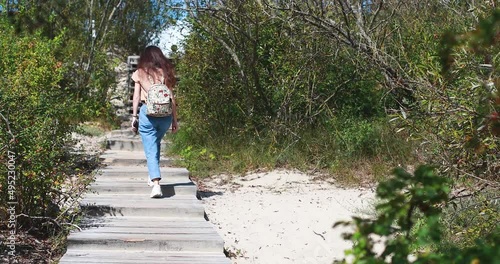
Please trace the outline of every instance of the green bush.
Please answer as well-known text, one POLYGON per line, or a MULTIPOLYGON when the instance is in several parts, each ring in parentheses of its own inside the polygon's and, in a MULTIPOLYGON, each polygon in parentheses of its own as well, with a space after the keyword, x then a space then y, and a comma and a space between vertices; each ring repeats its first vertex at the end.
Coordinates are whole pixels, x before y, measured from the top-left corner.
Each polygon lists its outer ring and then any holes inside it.
POLYGON ((179 61, 178 72, 181 77, 178 89, 180 109, 182 117, 192 128, 191 137, 208 138, 246 134, 251 138, 265 135, 285 140, 295 140, 293 135, 307 129, 312 130, 334 118, 340 113, 356 117, 369 118, 383 116, 384 111, 381 99, 384 92, 376 88, 380 76, 373 70, 360 71, 353 62, 351 54, 332 45, 328 37, 307 33, 314 29, 306 24, 289 25, 276 17, 268 18, 262 6, 255 2, 246 2, 242 5, 236 1, 227 1, 227 9, 236 8, 238 15, 223 9, 233 19, 232 23, 243 28, 248 28, 252 33, 248 35, 236 30, 228 30, 227 25, 205 13, 201 13, 192 21, 192 31, 186 40, 185 53, 179 61), (229 47, 221 42, 230 43, 229 47), (287 34, 291 30, 295 34, 287 34), (250 17, 253 22, 248 24, 250 17))
POLYGON ((462 189, 462 193, 453 198, 449 203, 449 205, 443 212, 443 225, 448 228, 445 229, 443 242, 438 246, 444 250, 450 247, 458 245, 465 247, 473 246, 476 240, 491 236, 494 231, 499 232, 495 228, 499 227, 498 219, 500 219, 500 204, 498 203, 497 190, 494 188, 488 188, 476 193, 471 193, 462 189))
POLYGON ((414 96, 418 99, 408 117, 399 116, 403 127, 408 130, 412 138, 422 142, 421 153, 429 163, 440 164, 440 170, 450 178, 471 179, 481 179, 493 182, 498 182, 499 169, 498 161, 500 150, 500 120, 498 116, 500 109, 500 77, 499 72, 500 58, 499 54, 500 50, 498 35, 500 31, 500 9, 488 9, 480 14, 484 16, 471 32, 461 28, 458 32, 451 31, 443 32, 443 36, 439 36, 440 44, 433 54, 424 54, 430 62, 421 66, 429 76, 415 91, 414 96))
POLYGON ((64 73, 64 69, 54 54, 61 44, 59 37, 49 40, 38 34, 19 38, 9 25, 0 23, 0 71, 3 75, 0 79, 0 112, 1 116, 0 145, 0 183, 1 189, 0 202, 3 211, 10 197, 6 194, 13 194, 18 202, 16 207, 17 213, 32 216, 53 216, 57 209, 53 205, 53 201, 57 196, 66 178, 65 172, 68 165, 65 148, 66 143, 74 127, 72 120, 75 116, 75 106, 66 100, 71 98, 71 91, 59 85, 64 73), (7 180, 7 161, 12 158, 15 160, 15 190, 8 189, 7 180), (8 157, 8 152, 14 156, 8 157))
POLYGON ((352 53, 333 44, 329 36, 322 34, 313 34, 314 27, 305 23, 286 24, 280 17, 267 17, 264 7, 255 2, 228 1, 222 12, 232 19, 231 24, 249 30, 248 35, 204 13, 191 20, 192 30, 186 41, 184 55, 179 59, 178 70, 180 77, 178 89, 180 115, 183 121, 183 130, 175 138, 173 151, 183 156, 189 168, 195 173, 207 174, 210 168, 244 171, 262 166, 267 168, 287 166, 298 168, 338 169, 337 163, 344 166, 360 160, 379 159, 396 163, 409 156, 403 144, 392 144, 391 129, 385 118, 384 92, 379 85, 381 75, 368 67, 360 68, 364 61, 354 58, 352 53), (405 152, 405 155, 394 155, 396 159, 384 158, 388 152, 405 152), (213 153, 215 158, 202 158, 196 153, 213 153), (237 14, 228 12, 233 8, 237 14))
POLYGON ((500 258, 500 225, 491 226, 489 235, 479 238, 471 245, 461 247, 457 245, 450 246, 444 250, 437 250, 443 239, 443 229, 441 217, 443 208, 447 206, 449 201, 450 181, 436 174, 434 168, 427 166, 419 166, 413 175, 401 169, 394 170, 394 177, 380 183, 375 194, 381 201, 376 207, 376 219, 366 219, 355 217, 352 222, 340 222, 335 225, 354 225, 355 229, 354 233, 346 234, 345 238, 350 240, 354 243, 352 249, 346 251, 347 255, 353 257, 353 263, 465 263, 497 263, 500 258), (383 243, 384 248, 381 252, 377 252, 374 246, 380 238, 386 239, 383 243))

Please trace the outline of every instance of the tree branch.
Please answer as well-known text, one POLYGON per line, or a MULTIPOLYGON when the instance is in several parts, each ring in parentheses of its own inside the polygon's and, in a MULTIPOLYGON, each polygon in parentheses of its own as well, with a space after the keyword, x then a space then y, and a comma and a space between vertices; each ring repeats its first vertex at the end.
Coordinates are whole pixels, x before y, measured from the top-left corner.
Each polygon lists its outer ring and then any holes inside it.
MULTIPOLYGON (((234 62, 235 62, 239 69, 240 74, 243 80, 246 80, 246 76, 243 70, 243 68, 240 60, 238 56, 234 50, 227 44, 227 42, 222 39, 212 32, 211 32, 209 28, 207 27, 202 23, 198 23, 207 33, 224 47, 230 55, 234 62)), ((196 18, 196 15, 194 13, 193 9, 184 9, 182 10, 188 11, 193 18, 196 18)), ((185 0, 186 6, 189 6, 189 0, 185 0)), ((198 2, 196 2, 197 7, 198 6, 198 2)), ((198 11, 200 10, 195 10, 198 11)))
POLYGON ((116 11, 120 6, 122 4, 123 0, 120 0, 117 5, 114 6, 113 9, 109 15, 107 21, 106 21, 104 29, 102 33, 102 36, 99 43, 98 47, 101 47, 103 42, 104 42, 106 36, 108 32, 109 25, 114 16, 114 15, 116 11))
POLYGON ((6 148, 16 140, 16 136, 13 133, 11 129, 9 120, 1 113, 0 112, 0 116, 4 121, 6 125, 7 129, 7 134, 9 134, 11 138, 8 143, 0 148, 0 151, 2 151, 6 148))

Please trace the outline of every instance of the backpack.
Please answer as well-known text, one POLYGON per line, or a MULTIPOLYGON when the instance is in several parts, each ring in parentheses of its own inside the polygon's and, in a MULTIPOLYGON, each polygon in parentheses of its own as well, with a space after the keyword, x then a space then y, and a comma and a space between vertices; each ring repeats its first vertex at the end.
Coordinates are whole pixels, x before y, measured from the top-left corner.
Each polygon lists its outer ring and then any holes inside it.
POLYGON ((161 83, 156 84, 152 81, 151 76, 147 76, 151 84, 152 84, 148 91, 148 94, 146 100, 146 109, 147 107, 146 115, 154 117, 164 117, 172 115, 172 93, 170 89, 164 84, 163 85, 164 80, 163 75, 161 79, 161 83))

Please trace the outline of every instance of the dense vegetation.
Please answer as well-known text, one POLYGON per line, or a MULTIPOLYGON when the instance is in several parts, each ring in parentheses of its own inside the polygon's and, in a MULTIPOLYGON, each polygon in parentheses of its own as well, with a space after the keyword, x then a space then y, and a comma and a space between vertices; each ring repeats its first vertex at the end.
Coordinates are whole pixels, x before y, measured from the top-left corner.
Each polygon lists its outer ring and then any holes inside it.
MULTIPOLYGON (((179 90, 183 128, 175 138, 174 152, 180 153, 191 171, 200 176, 222 171, 242 172, 258 168, 290 167, 328 173, 344 184, 385 179, 390 167, 399 166, 410 169, 420 163, 432 164, 438 176, 426 177, 430 170, 415 172, 427 179, 422 182, 407 181, 406 176, 393 187, 395 194, 414 187, 416 193, 401 194, 394 199, 406 206, 383 208, 379 221, 368 227, 366 222, 358 221, 359 232, 352 237, 357 247, 352 250, 360 263, 375 263, 395 254, 401 259, 411 252, 448 252, 444 255, 431 255, 419 259, 420 263, 451 261, 462 263, 471 262, 476 238, 492 237, 488 245, 498 245, 498 193, 500 169, 499 92, 500 11, 494 1, 344 1, 191 1, 180 4, 172 0, 172 8, 186 13, 191 31, 184 44, 184 52, 178 54, 179 90), (383 257, 371 256, 369 238, 372 233, 396 237, 388 242, 391 246, 383 257), (428 216, 422 211, 410 209, 412 199, 420 199, 430 207, 445 207, 442 219, 437 211, 428 216), (426 195, 435 194, 439 188, 452 188, 436 201, 426 195), (455 253, 466 247, 467 258, 455 253), (443 223, 446 227, 442 235, 437 231, 443 223), (401 225, 399 229, 387 229, 387 225, 401 225)), ((487 257, 478 259, 486 262, 497 248, 484 245, 487 257)))
POLYGON ((0 234, 3 238, 0 247, 0 262, 4 262, 9 255, 13 264, 14 256, 21 259, 27 258, 36 263, 50 262, 62 250, 65 232, 74 223, 74 197, 81 194, 81 186, 72 184, 88 178, 89 172, 98 161, 95 157, 86 157, 72 151, 71 133, 78 130, 78 125, 85 121, 98 121, 112 125, 116 122, 109 101, 109 92, 115 81, 114 67, 125 60, 127 55, 136 54, 152 41, 166 24, 160 13, 164 11, 153 3, 114 1, 7 1, 0 1, 0 83, 0 234), (15 253, 10 246, 16 244, 15 253))
POLYGON ((345 238, 354 241, 352 249, 346 251, 348 257, 340 263, 395 263, 399 264, 416 263, 499 263, 500 255, 500 230, 496 218, 476 216, 481 219, 476 222, 485 221, 491 225, 489 232, 466 243, 458 239, 458 244, 455 237, 447 237, 450 233, 445 227, 442 215, 445 206, 453 203, 450 199, 449 179, 438 175, 432 167, 426 166, 419 166, 412 175, 400 168, 393 170, 394 177, 380 183, 377 188, 376 194, 380 201, 376 206, 376 216, 373 220, 354 217, 352 222, 339 222, 334 225, 355 225, 355 232, 345 234, 345 238), (386 247, 375 247, 383 243, 386 247))
MULTIPOLYGON (((70 152, 70 136, 81 122, 92 120, 114 122, 108 99, 109 90, 115 80, 114 66, 131 53, 137 53, 146 45, 154 42, 159 31, 177 19, 184 19, 190 31, 181 48, 169 55, 175 60, 180 81, 177 90, 182 128, 174 137, 173 152, 179 154, 194 175, 201 176, 221 172, 244 172, 259 168, 291 167, 331 175, 343 184, 359 184, 365 181, 381 181, 379 194, 382 199, 377 220, 356 219, 357 232, 350 238, 357 243, 351 252, 361 263, 379 263, 382 259, 372 254, 371 234, 390 236, 387 255, 403 259, 407 254, 424 252, 420 263, 475 260, 466 257, 482 255, 486 261, 498 247, 498 193, 500 169, 499 71, 500 11, 495 1, 417 1, 381 0, 239 1, 172 0, 156 1, 95 0, 91 1, 5 1, 0 1, 0 125, 0 200, 1 230, 9 232, 9 201, 16 201, 17 231, 28 230, 30 235, 52 237, 73 222, 67 208, 73 192, 63 192, 69 180, 83 176, 86 160, 70 152), (395 177, 385 181, 391 168, 397 166, 411 168, 419 163, 431 164, 435 170, 425 166, 413 173, 396 170, 395 177), (15 173, 15 184, 10 182, 11 171, 15 173), (454 254, 462 249, 465 254, 454 254)), ((0 252, 8 252, 8 246, 1 244, 0 252)))
POLYGON ((497 24, 492 25, 489 45, 464 47, 463 39, 484 18, 493 15, 492 1, 472 7, 464 2, 429 1, 406 3, 399 1, 361 1, 351 6, 344 1, 300 3, 292 1, 259 1, 244 3, 233 1, 218 3, 187 1, 191 6, 178 8, 189 14, 191 33, 185 42, 183 58, 179 61, 181 109, 185 127, 177 139, 193 170, 203 174, 205 166, 244 171, 255 167, 291 164, 295 167, 311 167, 329 170, 334 173, 357 162, 368 160, 392 164, 411 164, 416 158, 438 164, 452 177, 471 173, 485 179, 493 179, 498 169, 497 157, 498 145, 494 130, 496 107, 488 90, 494 88, 496 69, 478 67, 483 64, 492 66, 498 59, 498 45, 494 45, 497 24), (483 142, 478 142, 478 131, 486 136, 483 142), (243 152, 250 152, 258 155, 239 155, 243 152), (247 157, 252 160, 235 161, 247 157), (486 165, 477 162, 484 159, 486 165))

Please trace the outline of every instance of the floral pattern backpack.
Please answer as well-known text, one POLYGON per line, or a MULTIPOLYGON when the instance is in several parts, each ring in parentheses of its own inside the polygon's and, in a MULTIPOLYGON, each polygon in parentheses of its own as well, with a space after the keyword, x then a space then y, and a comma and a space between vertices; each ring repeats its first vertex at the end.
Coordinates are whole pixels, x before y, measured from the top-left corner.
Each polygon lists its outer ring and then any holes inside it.
POLYGON ((152 76, 148 76, 151 86, 148 91, 148 94, 146 100, 146 104, 147 108, 146 115, 154 117, 164 117, 172 115, 172 93, 170 89, 164 84, 164 76, 161 77, 161 83, 155 84, 151 77, 152 76))

